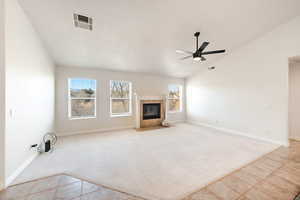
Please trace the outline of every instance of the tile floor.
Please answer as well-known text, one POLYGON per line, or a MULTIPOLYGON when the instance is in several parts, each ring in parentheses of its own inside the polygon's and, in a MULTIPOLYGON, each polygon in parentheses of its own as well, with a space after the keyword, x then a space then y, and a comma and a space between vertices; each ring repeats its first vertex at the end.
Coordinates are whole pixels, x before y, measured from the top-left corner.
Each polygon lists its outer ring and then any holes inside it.
POLYGON ((244 167, 232 173, 188 196, 183 200, 293 200, 300 191, 300 142, 292 141, 289 148, 281 147, 244 167))
POLYGON ((72 200, 135 200, 143 200, 142 198, 138 198, 134 196, 114 190, 101 186, 90 183, 76 178, 63 174, 53 176, 26 183, 13 186, 4 191, 0 192, 0 200, 72 200))
MULTIPOLYGON (((289 148, 281 147, 244 167, 216 181, 186 197, 184 200, 293 200, 300 191, 300 142, 292 141, 289 148)), ((9 187, 7 190, 0 192, 0 200, 89 200, 143 200, 141 198, 121 192, 102 186, 93 184, 64 174, 53 176, 9 187)))

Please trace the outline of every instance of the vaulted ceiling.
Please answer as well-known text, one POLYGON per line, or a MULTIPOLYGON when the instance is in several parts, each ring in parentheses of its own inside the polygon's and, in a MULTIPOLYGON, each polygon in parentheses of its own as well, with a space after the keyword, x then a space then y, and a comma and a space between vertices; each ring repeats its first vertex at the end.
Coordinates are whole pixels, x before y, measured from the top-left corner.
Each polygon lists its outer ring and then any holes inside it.
POLYGON ((186 77, 214 63, 214 61, 227 55, 217 55, 207 56, 208 62, 196 62, 191 59, 183 61, 179 59, 181 56, 175 53, 175 49, 180 49, 194 51, 195 46, 193 34, 197 31, 201 31, 200 42, 209 40, 210 44, 206 50, 225 49, 229 52, 252 40, 275 27, 285 22, 299 14, 300 0, 173 0, 41 0, 20 0, 20 3, 28 15, 45 44, 49 52, 58 66, 77 67, 87 67, 126 71, 143 72, 179 77, 186 77), (75 28, 73 22, 73 13, 77 13, 90 16, 94 19, 94 30, 91 31, 75 28))

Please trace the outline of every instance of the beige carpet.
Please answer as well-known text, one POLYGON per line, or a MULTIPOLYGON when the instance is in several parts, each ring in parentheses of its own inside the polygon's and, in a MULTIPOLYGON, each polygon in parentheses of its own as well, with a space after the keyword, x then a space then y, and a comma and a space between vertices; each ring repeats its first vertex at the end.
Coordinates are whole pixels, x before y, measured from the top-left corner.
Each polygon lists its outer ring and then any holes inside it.
POLYGON ((15 183, 63 172, 114 188, 149 199, 172 200, 179 199, 228 173, 242 166, 275 149, 277 145, 267 143, 250 139, 245 137, 230 135, 210 129, 186 124, 177 124, 175 127, 142 132, 138 132, 131 130, 98 134, 81 135, 62 138, 59 142, 55 151, 51 154, 45 154, 38 157, 17 179, 15 183))

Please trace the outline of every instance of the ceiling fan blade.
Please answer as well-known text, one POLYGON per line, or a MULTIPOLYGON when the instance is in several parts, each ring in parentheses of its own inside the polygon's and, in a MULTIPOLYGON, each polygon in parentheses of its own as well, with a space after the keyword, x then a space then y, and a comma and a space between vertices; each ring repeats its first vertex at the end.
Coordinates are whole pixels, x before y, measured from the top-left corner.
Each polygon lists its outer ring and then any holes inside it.
POLYGON ((199 49, 198 48, 197 52, 201 52, 199 53, 203 52, 203 51, 209 44, 209 42, 203 42, 199 49))
POLYGON ((221 53, 225 53, 226 50, 215 50, 217 51, 211 51, 203 52, 200 54, 204 55, 215 54, 221 53))
POLYGON ((201 56, 201 61, 206 61, 207 59, 205 57, 201 56))
POLYGON ((191 55, 189 56, 188 56, 181 58, 181 60, 185 60, 186 59, 194 57, 191 55))
POLYGON ((176 50, 176 53, 183 54, 189 54, 187 55, 193 54, 193 52, 181 50, 176 50))

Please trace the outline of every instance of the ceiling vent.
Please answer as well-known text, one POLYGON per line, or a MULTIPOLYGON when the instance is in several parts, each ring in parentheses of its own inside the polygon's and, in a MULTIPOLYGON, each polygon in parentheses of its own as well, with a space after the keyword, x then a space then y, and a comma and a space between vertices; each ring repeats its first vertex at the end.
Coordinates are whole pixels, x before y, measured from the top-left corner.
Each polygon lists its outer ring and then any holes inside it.
POLYGON ((74 23, 75 27, 81 28, 89 30, 93 30, 93 22, 92 18, 85 16, 77 14, 74 14, 74 23))

